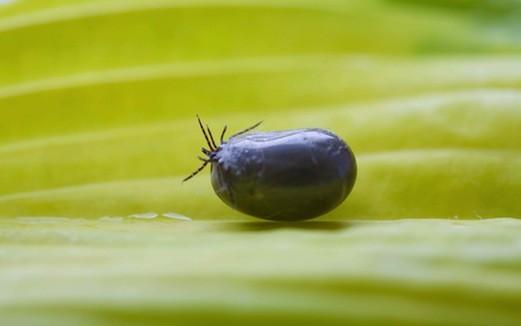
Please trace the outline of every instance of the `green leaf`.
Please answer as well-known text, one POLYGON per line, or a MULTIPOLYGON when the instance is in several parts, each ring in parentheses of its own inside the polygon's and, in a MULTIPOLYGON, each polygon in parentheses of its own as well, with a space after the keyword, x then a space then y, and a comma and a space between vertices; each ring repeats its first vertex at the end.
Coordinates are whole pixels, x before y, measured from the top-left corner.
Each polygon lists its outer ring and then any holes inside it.
POLYGON ((520 1, 306 0, 16 0, 0 4, 0 325, 167 325, 365 324, 516 325, 521 323, 521 203, 521 5, 520 1), (224 205, 212 191, 207 172, 181 185, 181 180, 198 166, 196 156, 203 142, 195 120, 197 112, 217 131, 227 124, 232 132, 264 119, 262 130, 325 127, 345 138, 356 154, 360 173, 352 195, 339 208, 313 222, 290 224, 256 222, 224 205))
POLYGON ((288 323, 342 325, 348 322, 358 324, 395 324, 513 325, 520 320, 519 301, 521 297, 521 249, 520 245, 521 221, 512 219, 497 219, 477 221, 407 220, 388 222, 314 222, 293 224, 228 222, 139 221, 111 219, 96 220, 19 218, 13 221, 0 221, 0 239, 4 255, 0 261, 0 284, 2 291, 1 324, 123 324, 138 325, 161 324, 245 324, 288 323))

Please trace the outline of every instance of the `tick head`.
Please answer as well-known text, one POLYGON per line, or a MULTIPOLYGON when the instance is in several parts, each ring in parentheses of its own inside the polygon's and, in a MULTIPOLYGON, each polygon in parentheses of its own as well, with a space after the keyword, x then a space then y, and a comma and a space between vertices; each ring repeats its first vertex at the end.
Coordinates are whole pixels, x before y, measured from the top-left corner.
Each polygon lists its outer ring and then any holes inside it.
POLYGON ((207 160, 211 162, 215 161, 216 159, 217 153, 221 150, 221 146, 219 145, 218 147, 212 150, 209 150, 203 147, 204 148, 201 148, 202 153, 207 157, 204 159, 200 157, 198 158, 201 160, 207 160))
MULTIPOLYGON (((202 133, 206 141, 208 148, 203 147, 201 150, 205 157, 198 157, 203 163, 199 168, 190 175, 183 180, 183 182, 188 180, 203 170, 206 165, 217 161, 217 154, 222 150, 223 146, 227 143, 224 139, 225 134, 227 130, 227 126, 225 125, 221 133, 220 138, 220 143, 218 146, 208 125, 203 123, 198 115, 196 115, 199 126, 202 133)), ((261 121, 252 126, 233 135, 230 138, 236 137, 246 133, 254 129, 259 126, 263 122, 261 121)))
POLYGON ((220 143, 218 146, 216 143, 210 128, 206 123, 204 126, 199 116, 197 115, 198 124, 201 130, 206 141, 208 148, 202 147, 201 150, 205 157, 199 157, 197 158, 203 162, 201 166, 190 175, 182 181, 184 182, 190 179, 196 175, 205 168, 207 164, 217 161, 216 155, 221 149, 223 144, 225 144, 224 137, 225 133, 227 129, 227 126, 224 126, 223 130, 220 137, 220 143))

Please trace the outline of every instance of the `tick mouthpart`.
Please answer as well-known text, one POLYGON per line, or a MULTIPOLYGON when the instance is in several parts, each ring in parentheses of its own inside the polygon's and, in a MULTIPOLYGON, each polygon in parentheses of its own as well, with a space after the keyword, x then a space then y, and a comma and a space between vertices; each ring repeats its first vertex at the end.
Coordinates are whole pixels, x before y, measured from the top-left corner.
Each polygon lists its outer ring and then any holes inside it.
MULTIPOLYGON (((218 152, 223 148, 219 145, 218 147, 213 150, 209 150, 203 147, 204 148, 201 148, 202 153, 208 158, 202 160, 216 161, 216 156, 218 152)), ((199 157, 197 157, 201 160, 203 158, 199 157)))
POLYGON ((221 146, 220 146, 216 148, 216 150, 210 153, 209 158, 212 161, 217 161, 217 153, 221 150, 221 146))

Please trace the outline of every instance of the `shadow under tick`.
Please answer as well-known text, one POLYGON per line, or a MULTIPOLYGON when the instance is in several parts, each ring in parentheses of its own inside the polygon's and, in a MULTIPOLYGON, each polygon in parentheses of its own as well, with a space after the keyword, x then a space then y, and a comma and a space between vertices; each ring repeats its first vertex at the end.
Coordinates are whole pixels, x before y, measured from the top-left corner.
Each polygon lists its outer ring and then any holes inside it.
POLYGON ((237 232, 261 232, 283 230, 301 230, 313 232, 314 231, 340 231, 351 227, 352 223, 344 221, 321 221, 287 222, 274 222, 267 221, 263 222, 238 222, 222 223, 219 228, 226 231, 237 232))

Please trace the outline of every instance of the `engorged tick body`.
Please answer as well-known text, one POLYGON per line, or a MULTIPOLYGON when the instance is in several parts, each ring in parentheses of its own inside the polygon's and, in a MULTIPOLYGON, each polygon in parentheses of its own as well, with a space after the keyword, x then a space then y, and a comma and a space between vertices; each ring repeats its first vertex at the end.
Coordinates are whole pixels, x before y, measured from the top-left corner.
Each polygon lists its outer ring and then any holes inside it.
POLYGON ((212 164, 211 180, 214 191, 227 205, 244 213, 269 220, 296 221, 317 217, 333 209, 343 202, 353 187, 356 177, 357 169, 354 155, 344 141, 331 132, 323 129, 300 129, 281 131, 247 133, 252 129, 257 127, 260 123, 230 137, 228 141, 223 140, 226 126, 221 135, 221 144, 217 147, 208 126, 205 130, 198 118, 202 130, 211 150, 202 149, 207 158, 199 158, 205 162, 198 170, 184 180, 188 180, 200 171, 208 164, 212 164))

